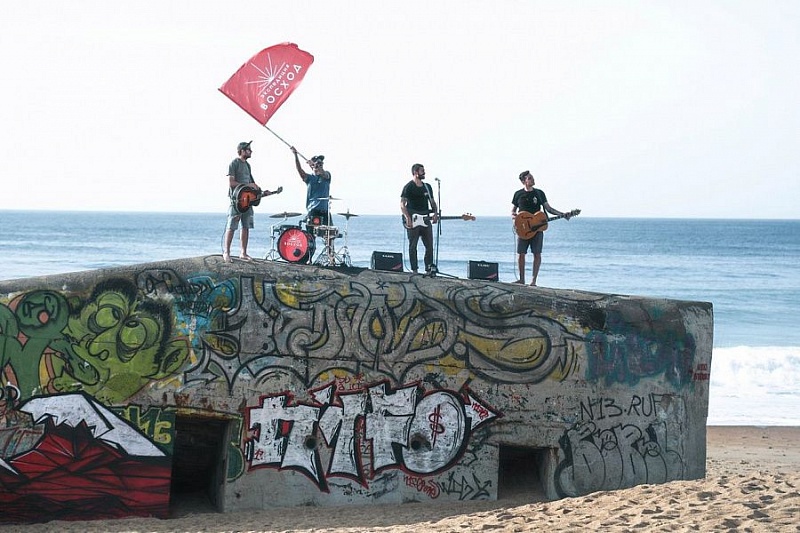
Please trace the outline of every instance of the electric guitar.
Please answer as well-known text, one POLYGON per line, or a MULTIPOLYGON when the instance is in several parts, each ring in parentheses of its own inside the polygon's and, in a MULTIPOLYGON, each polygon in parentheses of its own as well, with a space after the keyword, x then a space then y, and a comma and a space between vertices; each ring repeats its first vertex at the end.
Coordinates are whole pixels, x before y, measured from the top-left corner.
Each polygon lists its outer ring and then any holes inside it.
POLYGON ((238 214, 242 214, 250 208, 254 206, 258 206, 262 197, 268 196, 281 193, 283 189, 282 186, 274 191, 259 190, 248 184, 241 184, 235 188, 231 196, 231 202, 238 214))
POLYGON ((534 237, 539 232, 545 231, 548 226, 548 222, 562 218, 569 218, 579 215, 582 210, 576 209, 558 216, 548 217, 542 210, 535 213, 531 213, 524 211, 518 212, 514 220, 514 228, 518 237, 526 240, 534 237))
MULTIPOLYGON (((431 216, 423 214, 411 214, 411 225, 412 229, 420 226, 425 227, 431 225, 431 216)), ((440 216, 438 220, 454 220, 459 219, 467 221, 473 221, 477 218, 470 213, 465 213, 459 216, 440 216)), ((402 219, 405 226, 407 227, 405 215, 403 215, 402 219)))

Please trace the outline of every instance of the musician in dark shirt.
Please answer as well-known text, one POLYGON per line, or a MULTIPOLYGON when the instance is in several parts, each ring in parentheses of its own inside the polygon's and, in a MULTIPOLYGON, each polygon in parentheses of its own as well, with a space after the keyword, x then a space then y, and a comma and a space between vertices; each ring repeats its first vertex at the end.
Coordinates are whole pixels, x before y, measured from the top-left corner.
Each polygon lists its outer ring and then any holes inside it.
MULTIPOLYGON (((523 184, 523 188, 515 192, 512 201, 512 209, 511 213, 512 219, 516 218, 518 212, 536 213, 542 210, 558 216, 562 216, 568 220, 572 215, 568 213, 563 213, 551 207, 543 190, 534 188, 535 183, 534 176, 527 170, 519 174, 519 179, 523 184)), ((543 246, 543 231, 537 231, 535 235, 527 240, 517 236, 517 252, 519 279, 514 283, 525 284, 525 255, 530 247, 534 257, 533 261, 531 286, 535 287, 541 263, 541 254, 543 246)))
POLYGON ((418 273, 418 263, 417 248, 419 239, 421 238, 425 249, 424 260, 425 271, 428 276, 432 273, 433 261, 433 235, 432 224, 438 223, 438 214, 437 205, 434 199, 431 187, 423 181, 425 177, 425 170, 423 165, 417 163, 412 166, 413 179, 404 186, 401 193, 401 210, 408 236, 409 244, 409 262, 413 273, 418 273))

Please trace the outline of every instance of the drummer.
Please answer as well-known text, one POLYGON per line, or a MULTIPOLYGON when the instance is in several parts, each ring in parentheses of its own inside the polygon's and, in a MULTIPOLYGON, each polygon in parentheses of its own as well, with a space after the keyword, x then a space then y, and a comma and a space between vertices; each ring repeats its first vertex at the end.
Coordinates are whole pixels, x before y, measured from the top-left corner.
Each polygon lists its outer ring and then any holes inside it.
POLYGON ((331 173, 323 169, 324 155, 315 156, 305 162, 311 167, 313 174, 306 173, 302 168, 297 150, 292 145, 291 149, 295 158, 296 168, 301 178, 307 187, 306 207, 308 212, 307 223, 310 231, 312 227, 322 225, 329 226, 333 225, 329 211, 331 173))

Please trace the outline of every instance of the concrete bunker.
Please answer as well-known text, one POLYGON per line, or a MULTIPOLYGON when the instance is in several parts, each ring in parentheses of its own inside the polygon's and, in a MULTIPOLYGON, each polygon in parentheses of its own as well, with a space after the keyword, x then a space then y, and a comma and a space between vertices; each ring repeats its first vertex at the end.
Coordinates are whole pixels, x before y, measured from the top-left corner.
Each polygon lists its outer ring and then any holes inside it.
POLYGON ((522 490, 532 498, 554 499, 644 484, 702 477, 705 473, 705 430, 714 317, 709 303, 523 287, 489 281, 428 278, 386 271, 333 269, 271 261, 225 264, 217 255, 0 283, 0 385, 14 391, 0 406, 0 502, 5 522, 168 515, 174 502, 201 495, 210 507, 223 512, 305 505, 326 506, 505 498, 522 490), (43 472, 71 490, 53 491, 41 482, 43 472), (77 488, 84 496, 78 504, 72 495, 77 488))

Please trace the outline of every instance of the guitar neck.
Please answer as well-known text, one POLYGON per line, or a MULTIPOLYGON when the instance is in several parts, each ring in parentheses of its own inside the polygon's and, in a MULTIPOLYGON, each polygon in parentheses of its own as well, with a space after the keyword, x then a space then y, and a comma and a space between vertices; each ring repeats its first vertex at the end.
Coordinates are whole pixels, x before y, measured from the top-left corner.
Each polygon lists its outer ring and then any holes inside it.
POLYGON ((569 217, 576 216, 580 214, 580 210, 578 208, 567 213, 563 213, 563 214, 547 218, 548 222, 551 221, 563 218, 569 217))

